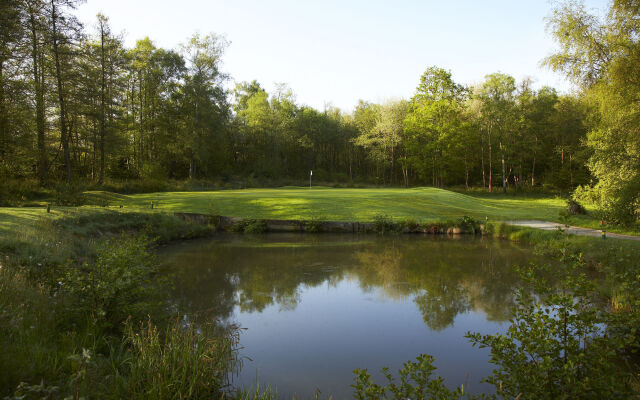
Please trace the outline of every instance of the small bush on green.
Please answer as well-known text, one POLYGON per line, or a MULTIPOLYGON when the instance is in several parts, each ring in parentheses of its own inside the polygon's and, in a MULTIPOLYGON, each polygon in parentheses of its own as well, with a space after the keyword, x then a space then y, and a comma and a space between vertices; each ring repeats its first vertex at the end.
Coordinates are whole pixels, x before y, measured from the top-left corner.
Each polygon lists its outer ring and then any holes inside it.
POLYGON ((53 194, 53 204, 60 206, 79 206, 85 204, 86 199, 83 193, 83 188, 76 184, 60 183, 55 186, 53 194))
POLYGON ((496 237, 508 239, 513 231, 518 229, 512 226, 502 222, 485 222, 485 230, 488 234, 496 237))
POLYGON ((463 231, 463 232, 470 233, 474 234, 479 231, 480 227, 480 223, 478 221, 471 217, 467 216, 463 216, 456 224, 456 226, 460 227, 463 231))
POLYGON ((230 231, 239 233, 243 233, 246 225, 246 220, 241 220, 232 224, 230 228, 230 231))
POLYGON ((304 221, 304 228, 305 232, 315 233, 323 231, 322 230, 323 221, 319 219, 310 219, 312 220, 308 220, 304 221))
POLYGON ((390 216, 386 215, 376 215, 373 217, 374 231, 380 234, 394 233, 399 231, 400 227, 390 216))
POLYGON ((267 225, 265 221, 263 220, 251 220, 245 227, 244 232, 247 233, 264 233, 268 231, 267 225))
POLYGON ((304 227, 304 231, 313 233, 322 232, 323 222, 327 221, 327 217, 318 212, 312 210, 310 219, 303 221, 304 227))
POLYGON ((407 217, 409 218, 404 219, 400 224, 402 228, 402 229, 406 229, 410 232, 413 232, 420 228, 421 226, 419 222, 413 218, 407 217))
POLYGON ((264 233, 268 231, 266 222, 263 220, 248 219, 244 219, 237 222, 231 226, 231 231, 235 232, 244 233, 264 233))

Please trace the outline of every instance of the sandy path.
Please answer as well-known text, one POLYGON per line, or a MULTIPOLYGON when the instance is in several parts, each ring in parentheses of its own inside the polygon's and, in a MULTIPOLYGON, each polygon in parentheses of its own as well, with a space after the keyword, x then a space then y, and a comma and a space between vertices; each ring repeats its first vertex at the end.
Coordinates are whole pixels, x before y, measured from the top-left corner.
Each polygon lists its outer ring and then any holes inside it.
MULTIPOLYGON (((519 220, 515 221, 506 221, 506 223, 510 225, 527 227, 548 230, 554 230, 559 227, 563 227, 565 226, 559 223, 534 220, 519 220)), ((570 226, 567 231, 571 234, 586 236, 601 237, 601 231, 593 229, 573 226, 570 226)), ((634 236, 618 234, 607 232, 605 236, 608 238, 625 239, 634 240, 640 240, 640 236, 634 236)))

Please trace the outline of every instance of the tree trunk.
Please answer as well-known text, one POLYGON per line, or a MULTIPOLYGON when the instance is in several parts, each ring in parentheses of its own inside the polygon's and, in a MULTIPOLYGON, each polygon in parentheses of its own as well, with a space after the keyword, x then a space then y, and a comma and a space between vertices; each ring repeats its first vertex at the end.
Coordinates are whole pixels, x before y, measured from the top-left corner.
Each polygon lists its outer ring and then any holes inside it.
POLYGON ((36 111, 37 144, 38 154, 38 175, 40 184, 44 184, 47 177, 47 162, 45 138, 44 94, 42 77, 43 71, 38 69, 42 55, 38 48, 38 37, 35 16, 35 11, 29 6, 29 19, 31 35, 32 61, 33 64, 32 69, 34 84, 34 88, 36 111))
POLYGON ((4 68, 3 61, 4 60, 0 60, 0 156, 4 157, 6 153, 8 145, 8 114, 5 108, 5 98, 4 87, 5 85, 3 81, 4 78, 3 73, 4 68))
POLYGON ((491 133, 491 129, 490 127, 488 132, 489 152, 489 192, 493 191, 492 190, 492 152, 491 133))
POLYGON ((483 189, 486 188, 485 166, 484 155, 484 135, 481 129, 481 159, 482 175, 483 189))
POLYGON ((142 73, 140 70, 138 74, 139 78, 139 90, 138 94, 139 108, 139 160, 141 167, 144 162, 145 158, 144 143, 144 133, 143 128, 144 122, 143 99, 143 84, 142 73))
POLYGON ((391 150, 391 165, 390 182, 390 186, 393 186, 394 168, 394 159, 395 161, 394 152, 395 145, 392 143, 391 150))
POLYGON ((573 179, 572 162, 572 155, 573 154, 569 153, 569 162, 570 180, 570 189, 573 189, 574 185, 573 184, 573 179))
POLYGON ((67 128, 65 100, 64 96, 59 49, 58 38, 57 21, 59 17, 57 14, 54 0, 51 0, 52 38, 54 57, 55 63, 56 77, 60 114, 59 118, 61 134, 61 142, 63 150, 63 154, 67 172, 67 178, 68 182, 72 182, 72 172, 69 145, 69 140, 67 128))
POLYGON ((503 193, 506 193, 506 188, 507 178, 505 174, 505 160, 503 146, 502 141, 499 142, 499 147, 501 155, 502 178, 502 181, 503 193))
POLYGON ((520 160, 519 169, 518 187, 519 190, 523 189, 522 188, 522 159, 520 160))
POLYGON ((406 150, 405 148, 404 160, 403 171, 405 188, 408 187, 408 181, 409 183, 408 176, 408 166, 407 161, 406 150))
POLYGON ((466 190, 469 190, 469 169, 466 154, 465 152, 465 159, 464 157, 465 165, 465 186, 466 190))
POLYGON ((100 21, 101 47, 101 82, 100 127, 100 166, 98 184, 102 186, 104 178, 105 156, 104 146, 105 138, 105 117, 106 119, 105 104, 105 55, 104 43, 105 35, 103 21, 100 21))
POLYGON ((432 171, 432 186, 435 187, 437 186, 436 181, 436 170, 435 172, 436 166, 436 157, 434 154, 433 158, 432 171))
POLYGON ((535 174, 536 156, 536 152, 537 144, 538 140, 536 135, 536 147, 534 147, 533 152, 532 171, 531 179, 531 183, 532 189, 535 185, 535 174))
POLYGON ((192 145, 190 161, 189 176, 190 179, 194 179, 196 176, 196 163, 195 154, 197 142, 197 137, 198 115, 198 101, 197 96, 194 107, 193 127, 192 134, 192 145))
POLYGON ((352 151, 350 147, 348 151, 349 163, 349 177, 350 181, 353 181, 352 164, 352 151))

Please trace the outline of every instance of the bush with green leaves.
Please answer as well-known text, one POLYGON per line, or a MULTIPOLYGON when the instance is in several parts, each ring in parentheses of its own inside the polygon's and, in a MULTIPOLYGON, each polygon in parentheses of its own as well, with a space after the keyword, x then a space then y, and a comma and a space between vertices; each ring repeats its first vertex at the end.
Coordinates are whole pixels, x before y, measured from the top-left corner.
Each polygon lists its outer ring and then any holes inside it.
POLYGON ((582 215, 586 214, 586 210, 582 204, 575 200, 571 198, 567 200, 567 212, 571 215, 582 215))
POLYGON ((83 205, 86 201, 86 199, 81 186, 74 184, 64 183, 60 183, 55 186, 53 193, 53 204, 60 206, 78 206, 83 205))
POLYGON ((268 229, 266 221, 262 220, 252 219, 244 219, 237 222, 231 226, 231 231, 235 232, 246 233, 267 233, 268 229))
POLYGON ((322 231, 323 221, 319 219, 313 218, 312 219, 304 221, 304 228, 305 232, 315 233, 320 232, 322 231))
POLYGON ((0 177, 1 184, 0 187, 0 206, 5 207, 24 206, 37 199, 42 199, 46 197, 48 191, 39 185, 38 181, 26 179, 8 179, 4 177, 0 177))
POLYGON ((400 228, 400 225, 394 221, 390 216, 386 215, 375 215, 373 218, 373 227, 374 231, 380 234, 393 233, 398 232, 400 228))
POLYGON ((155 279, 158 269, 157 264, 149 249, 151 242, 146 236, 129 236, 124 234, 118 237, 107 240, 97 247, 97 260, 93 263, 85 263, 81 265, 71 264, 67 265, 59 282, 58 291, 70 300, 69 307, 79 316, 89 317, 95 323, 110 329, 119 330, 126 319, 131 316, 140 319, 162 306, 160 291, 157 287, 160 283, 155 279))
POLYGON ((480 223, 476 220, 473 218, 469 216, 463 216, 457 223, 456 225, 462 229, 465 232, 474 234, 480 230, 480 223))
POLYGON ((445 386, 442 377, 433 377, 433 373, 436 369, 433 365, 434 359, 431 355, 418 355, 415 362, 408 360, 398 372, 399 382, 388 369, 383 367, 382 371, 388 383, 384 385, 380 385, 373 382, 370 375, 366 369, 357 369, 353 371, 355 376, 353 386, 355 399, 364 400, 392 399, 396 400, 415 399, 437 399, 448 400, 461 399, 464 394, 462 386, 452 391, 445 386))
POLYGON ((410 232, 414 232, 420 229, 421 229, 421 225, 416 219, 408 217, 403 220, 400 224, 403 230, 404 229, 405 229, 410 232))
POLYGON ((467 336, 475 346, 491 348, 491 362, 499 367, 485 380, 497 387, 497 395, 502 398, 541 399, 627 399, 633 397, 634 392, 629 382, 630 375, 624 368, 620 368, 621 353, 633 340, 630 336, 616 335, 608 330, 608 313, 602 311, 598 303, 598 295, 592 282, 584 272, 584 262, 580 256, 569 256, 564 248, 561 266, 532 266, 520 269, 520 273, 537 293, 535 297, 526 289, 518 290, 510 326, 505 334, 487 335, 468 332, 467 336))

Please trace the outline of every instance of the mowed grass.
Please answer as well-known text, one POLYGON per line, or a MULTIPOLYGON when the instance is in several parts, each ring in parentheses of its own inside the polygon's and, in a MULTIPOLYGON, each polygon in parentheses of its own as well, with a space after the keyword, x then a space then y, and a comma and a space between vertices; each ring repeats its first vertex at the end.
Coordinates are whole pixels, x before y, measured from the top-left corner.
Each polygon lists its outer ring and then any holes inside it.
MULTIPOLYGON (((351 189, 316 187, 312 188, 286 187, 274 189, 251 189, 204 192, 168 192, 136 194, 108 201, 111 206, 122 205, 126 208, 149 209, 153 201, 155 210, 212 214, 248 218, 273 219, 318 219, 340 221, 372 221, 375 215, 387 215, 395 219, 412 218, 421 221, 455 220, 466 215, 481 220, 488 218, 492 220, 538 219, 556 221, 560 211, 567 207, 563 199, 551 197, 529 197, 468 195, 436 188, 388 189, 351 189)), ((100 192, 91 192, 98 197, 100 192)))
MULTIPOLYGON (((162 192, 127 195, 98 191, 85 192, 85 196, 93 202, 105 204, 108 208, 91 206, 77 207, 53 207, 51 214, 46 214, 45 208, 0 208, 0 235, 16 233, 35 222, 39 218, 55 218, 59 215, 98 213, 107 211, 155 213, 170 212, 183 212, 211 214, 245 218, 264 219, 352 221, 366 222, 371 221, 378 215, 386 215, 396 220, 413 219, 419 222, 429 222, 455 220, 467 215, 478 220, 502 221, 531 219, 560 222, 559 212, 566 209, 566 202, 561 198, 550 195, 468 194, 433 188, 370 188, 362 189, 315 187, 311 189, 303 187, 284 187, 280 188, 185 192, 162 192)), ((600 224, 591 214, 586 216, 573 216, 571 224, 598 229, 600 224)), ((637 223, 635 227, 607 227, 610 232, 639 235, 637 223)))

